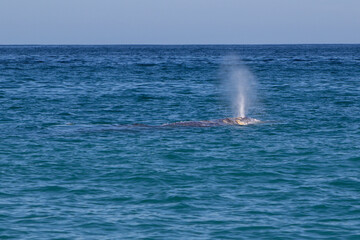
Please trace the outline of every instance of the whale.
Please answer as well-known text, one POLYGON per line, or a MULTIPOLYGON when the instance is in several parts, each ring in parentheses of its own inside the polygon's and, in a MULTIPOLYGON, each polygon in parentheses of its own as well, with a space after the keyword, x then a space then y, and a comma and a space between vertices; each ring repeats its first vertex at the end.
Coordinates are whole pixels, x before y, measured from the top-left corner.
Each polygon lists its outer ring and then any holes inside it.
POLYGON ((259 123, 263 123, 264 122, 254 118, 246 117, 236 117, 232 118, 227 118, 211 120, 195 121, 184 121, 169 123, 158 125, 150 125, 138 123, 129 124, 103 125, 102 124, 98 125, 88 125, 68 123, 61 125, 57 125, 58 127, 62 127, 66 126, 79 131, 101 131, 122 130, 126 130, 146 128, 161 129, 183 127, 208 127, 231 126, 242 126, 251 125, 259 123))
POLYGON ((242 126, 256 124, 262 122, 259 120, 254 118, 246 117, 236 117, 232 118, 228 118, 211 120, 197 121, 183 121, 171 123, 167 123, 160 126, 166 127, 177 126, 200 127, 213 127, 217 126, 236 125, 240 125, 242 126))

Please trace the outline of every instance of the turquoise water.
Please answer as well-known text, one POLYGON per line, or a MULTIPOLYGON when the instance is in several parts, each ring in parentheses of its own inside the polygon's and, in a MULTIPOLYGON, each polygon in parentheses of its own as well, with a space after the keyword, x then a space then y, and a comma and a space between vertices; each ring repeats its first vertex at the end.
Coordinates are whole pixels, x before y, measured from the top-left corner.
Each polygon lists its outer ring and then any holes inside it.
POLYGON ((5 239, 360 239, 360 45, 284 45, 220 46, 0 46, 0 238, 5 239), (222 88, 224 58, 228 55, 237 55, 256 78, 256 99, 247 114, 265 123, 247 126, 195 127, 175 127, 169 128, 137 126, 133 124, 159 125, 172 122, 216 119, 232 116, 232 111, 222 88))

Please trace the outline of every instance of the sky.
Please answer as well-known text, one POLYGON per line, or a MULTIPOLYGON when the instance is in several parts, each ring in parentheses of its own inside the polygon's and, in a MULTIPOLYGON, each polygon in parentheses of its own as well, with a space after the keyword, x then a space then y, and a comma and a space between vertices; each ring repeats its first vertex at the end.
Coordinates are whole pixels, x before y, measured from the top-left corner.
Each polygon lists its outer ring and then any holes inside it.
POLYGON ((360 43, 360 0, 0 0, 0 44, 300 44, 323 43, 360 43))

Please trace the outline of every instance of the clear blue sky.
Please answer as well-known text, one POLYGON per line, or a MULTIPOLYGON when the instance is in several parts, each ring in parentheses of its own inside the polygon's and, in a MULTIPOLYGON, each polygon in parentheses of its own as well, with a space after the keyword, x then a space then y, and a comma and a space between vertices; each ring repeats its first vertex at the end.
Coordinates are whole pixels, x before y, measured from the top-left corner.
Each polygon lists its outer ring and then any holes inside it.
POLYGON ((0 0, 0 44, 256 44, 309 43, 360 43, 360 0, 0 0))

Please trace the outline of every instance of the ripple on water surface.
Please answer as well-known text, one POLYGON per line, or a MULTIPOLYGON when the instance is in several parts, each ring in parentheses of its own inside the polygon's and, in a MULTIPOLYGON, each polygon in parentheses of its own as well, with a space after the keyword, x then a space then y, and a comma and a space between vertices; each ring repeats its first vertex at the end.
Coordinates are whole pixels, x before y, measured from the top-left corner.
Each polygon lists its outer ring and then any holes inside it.
POLYGON ((360 52, 359 45, 229 46, 0 46, 0 147, 0 238, 19 239, 90 239, 277 239, 356 239, 360 237, 359 119, 356 113, 360 110, 358 81, 360 73, 356 59, 360 52), (249 116, 266 121, 262 124, 247 126, 197 127, 155 127, 170 122, 208 120, 229 117, 231 109, 224 99, 221 77, 222 63, 228 53, 239 55, 256 78, 257 101, 249 111, 249 116))

